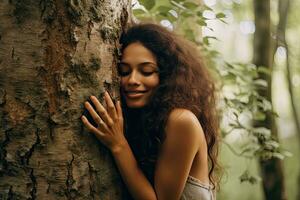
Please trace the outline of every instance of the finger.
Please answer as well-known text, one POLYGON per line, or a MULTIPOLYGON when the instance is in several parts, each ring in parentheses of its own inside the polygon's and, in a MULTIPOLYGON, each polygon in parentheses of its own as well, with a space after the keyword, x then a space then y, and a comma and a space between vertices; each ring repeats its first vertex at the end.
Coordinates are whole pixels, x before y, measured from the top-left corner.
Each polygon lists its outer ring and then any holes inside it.
POLYGON ((89 112, 91 115, 93 119, 96 123, 97 125, 98 123, 98 127, 96 127, 103 131, 107 130, 107 127, 101 118, 94 109, 89 102, 85 101, 87 102, 84 103, 86 108, 89 112))
POLYGON ((117 114, 119 118, 120 118, 124 117, 122 115, 122 110, 120 101, 118 99, 116 106, 117 114))
POLYGON ((85 116, 82 116, 81 119, 83 123, 89 131, 95 134, 99 139, 103 137, 105 135, 102 133, 96 128, 91 124, 85 116))
POLYGON ((96 108, 96 109, 100 116, 102 118, 106 125, 110 127, 113 126, 113 121, 109 115, 108 114, 106 110, 103 106, 98 100, 95 96, 92 96, 90 97, 96 108))
POLYGON ((117 112, 114 104, 108 92, 106 90, 105 94, 104 94, 107 107, 108 113, 114 121, 115 120, 117 119, 117 112))

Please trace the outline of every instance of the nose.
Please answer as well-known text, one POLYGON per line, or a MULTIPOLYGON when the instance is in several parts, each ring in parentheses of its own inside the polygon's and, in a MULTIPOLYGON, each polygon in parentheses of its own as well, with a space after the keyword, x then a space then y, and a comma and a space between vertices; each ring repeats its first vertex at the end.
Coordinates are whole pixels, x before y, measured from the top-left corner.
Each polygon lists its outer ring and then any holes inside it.
POLYGON ((139 75, 136 71, 131 71, 133 72, 129 75, 128 80, 128 84, 131 85, 139 85, 140 84, 139 75))

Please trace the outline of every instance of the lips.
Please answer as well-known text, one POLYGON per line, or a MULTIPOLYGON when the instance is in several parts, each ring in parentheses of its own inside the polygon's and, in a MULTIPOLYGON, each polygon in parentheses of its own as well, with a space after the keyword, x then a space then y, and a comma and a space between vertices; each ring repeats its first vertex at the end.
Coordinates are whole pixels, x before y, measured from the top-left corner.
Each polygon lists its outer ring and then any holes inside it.
POLYGON ((126 97, 131 98, 139 98, 143 96, 147 91, 130 90, 126 90, 124 91, 126 96, 126 97))
POLYGON ((126 90, 125 93, 128 94, 135 94, 144 93, 148 91, 144 91, 130 90, 126 90))

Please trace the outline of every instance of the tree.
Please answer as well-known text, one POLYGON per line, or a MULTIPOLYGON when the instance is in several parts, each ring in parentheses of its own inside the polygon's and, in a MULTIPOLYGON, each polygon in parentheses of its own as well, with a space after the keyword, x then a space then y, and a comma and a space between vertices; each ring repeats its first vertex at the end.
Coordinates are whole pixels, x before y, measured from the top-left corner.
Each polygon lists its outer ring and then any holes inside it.
MULTIPOLYGON (((272 54, 273 48, 271 42, 271 35, 270 4, 270 0, 260 1, 262 0, 254 0, 254 5, 255 23, 256 29, 254 35, 254 54, 253 63, 257 66, 261 66, 268 67, 272 72, 272 54)), ((265 159, 261 157, 260 164, 261 172, 262 174, 265 197, 268 200, 279 200, 286 199, 285 189, 284 184, 284 180, 283 169, 281 160, 275 157, 265 159)), ((259 127, 262 124, 272 131, 272 137, 278 140, 277 129, 275 122, 275 116, 270 112, 268 112, 265 119, 256 123, 259 127)), ((261 73, 260 78, 264 80, 269 84, 266 90, 259 90, 260 95, 264 97, 271 102, 271 75, 261 73)))
MULTIPOLYGON (((287 27, 289 9, 291 1, 289 0, 279 0, 278 6, 278 10, 279 20, 277 27, 276 40, 276 44, 274 50, 274 54, 277 49, 277 48, 281 46, 285 48, 286 52, 286 60, 285 64, 286 70, 286 76, 288 87, 288 89, 290 96, 289 96, 291 104, 294 123, 296 127, 296 132, 300 143, 300 120, 297 112, 295 98, 292 81, 292 68, 290 64, 289 51, 289 46, 286 40, 286 25, 287 27)), ((298 179, 298 186, 300 186, 300 172, 299 170, 298 179)), ((298 191, 297 198, 300 199, 300 191, 298 191)))
POLYGON ((115 66, 119 55, 118 46, 118 39, 130 16, 130 1, 124 0, 120 1, 98 0, 83 1, 73 0, 58 1, 52 0, 23 0, 1 0, 0 5, 0 151, 0 199, 124 199, 126 194, 123 190, 121 179, 107 150, 91 135, 85 131, 79 119, 83 111, 83 102, 91 95, 101 96, 104 90, 109 90, 114 98, 118 95, 118 83, 115 66))

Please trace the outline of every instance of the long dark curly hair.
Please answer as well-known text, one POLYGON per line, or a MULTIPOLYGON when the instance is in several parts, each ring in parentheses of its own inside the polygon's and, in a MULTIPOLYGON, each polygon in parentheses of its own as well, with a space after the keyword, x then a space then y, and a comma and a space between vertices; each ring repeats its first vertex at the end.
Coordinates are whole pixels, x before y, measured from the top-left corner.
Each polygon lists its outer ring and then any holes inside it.
POLYGON ((133 109, 127 107, 124 99, 122 98, 125 123, 125 134, 142 170, 153 185, 155 166, 159 151, 165 135, 164 131, 169 114, 175 108, 183 108, 192 111, 198 119, 203 129, 208 147, 209 169, 209 179, 215 188, 217 182, 217 178, 214 173, 219 166, 217 161, 219 136, 218 119, 216 112, 215 99, 215 87, 211 77, 202 59, 198 53, 199 51, 189 42, 174 33, 159 25, 149 23, 134 25, 125 30, 120 39, 121 49, 122 53, 130 43, 138 42, 151 51, 156 57, 159 70, 159 77, 160 83, 146 106, 140 109, 133 109))

